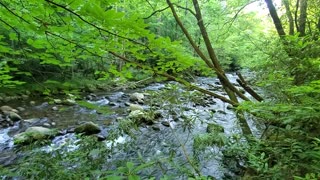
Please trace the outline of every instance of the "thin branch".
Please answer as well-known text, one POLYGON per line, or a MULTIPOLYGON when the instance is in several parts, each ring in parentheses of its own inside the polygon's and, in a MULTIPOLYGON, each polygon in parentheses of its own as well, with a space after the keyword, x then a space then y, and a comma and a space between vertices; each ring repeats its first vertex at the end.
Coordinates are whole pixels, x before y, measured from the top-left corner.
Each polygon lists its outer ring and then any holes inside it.
POLYGON ((152 13, 147 17, 143 18, 144 19, 149 19, 150 18, 157 13, 163 12, 164 11, 169 8, 169 6, 167 7, 157 10, 152 13))
POLYGON ((249 2, 240 8, 236 13, 231 20, 228 21, 223 24, 222 28, 222 30, 225 25, 230 23, 229 27, 226 29, 229 29, 235 21, 242 10, 249 5, 255 2, 257 2, 257 0, 256 0, 249 2))
POLYGON ((8 11, 12 14, 17 17, 21 20, 29 24, 32 24, 26 20, 14 12, 10 9, 3 3, 0 1, 0 5, 1 5, 8 11))
POLYGON ((1 19, 0 20, 0 21, 9 27, 14 31, 15 31, 15 32, 17 35, 19 44, 21 44, 20 34, 16 28, 15 28, 5 21, 1 19))
POLYGON ((103 57, 99 55, 93 52, 92 52, 83 46, 73 41, 63 37, 57 34, 47 31, 45 31, 46 35, 48 35, 48 34, 59 38, 72 44, 74 44, 80 48, 81 49, 93 55, 99 57, 103 57))
POLYGON ((191 10, 191 9, 181 6, 177 4, 173 3, 173 4, 179 8, 189 11, 194 17, 196 17, 196 13, 191 10))
POLYGON ((102 28, 86 20, 79 14, 75 12, 71 9, 70 9, 65 6, 54 2, 50 0, 44 0, 47 2, 63 9, 77 17, 82 21, 91 26, 99 30, 110 34, 117 37, 127 40, 136 44, 138 44, 145 47, 151 52, 153 51, 146 45, 133 39, 122 36, 105 29, 102 28))
POLYGON ((146 0, 146 1, 153 10, 155 10, 155 9, 151 3, 150 4, 149 0, 146 0))

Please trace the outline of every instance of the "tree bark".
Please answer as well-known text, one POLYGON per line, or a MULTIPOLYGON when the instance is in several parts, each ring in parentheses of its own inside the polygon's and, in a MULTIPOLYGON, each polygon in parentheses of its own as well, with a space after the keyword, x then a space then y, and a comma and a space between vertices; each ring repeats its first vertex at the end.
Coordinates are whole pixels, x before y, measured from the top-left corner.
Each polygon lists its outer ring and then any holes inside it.
POLYGON ((283 28, 282 24, 278 15, 275 7, 272 1, 273 0, 265 0, 266 3, 270 14, 271 16, 277 31, 278 35, 281 37, 285 36, 286 34, 283 28))
POLYGON ((307 11, 307 0, 300 0, 300 11, 299 24, 299 28, 300 36, 304 36, 306 35, 305 31, 306 27, 307 11))
POLYGON ((223 70, 220 65, 217 57, 213 48, 211 44, 211 42, 205 27, 202 16, 198 1, 199 0, 193 0, 194 10, 195 8, 196 14, 196 18, 198 22, 198 26, 200 30, 202 37, 205 43, 206 48, 212 63, 213 63, 214 67, 222 74, 220 75, 218 75, 218 77, 228 95, 231 100, 236 102, 238 101, 236 96, 234 92, 228 87, 227 83, 229 83, 229 80, 226 78, 222 78, 222 76, 226 77, 223 70))
POLYGON ((294 35, 294 21, 291 10, 290 9, 290 5, 288 0, 284 0, 282 1, 285 7, 286 11, 286 15, 288 19, 289 23, 289 35, 294 35))
POLYGON ((252 89, 245 80, 243 76, 242 76, 240 72, 237 72, 237 76, 238 74, 239 79, 236 80, 243 89, 245 89, 246 93, 247 92, 254 98, 258 101, 261 101, 259 102, 263 101, 263 98, 252 89))
POLYGON ((298 16, 299 4, 300 0, 297 0, 296 2, 295 17, 295 23, 297 32, 299 32, 298 16))

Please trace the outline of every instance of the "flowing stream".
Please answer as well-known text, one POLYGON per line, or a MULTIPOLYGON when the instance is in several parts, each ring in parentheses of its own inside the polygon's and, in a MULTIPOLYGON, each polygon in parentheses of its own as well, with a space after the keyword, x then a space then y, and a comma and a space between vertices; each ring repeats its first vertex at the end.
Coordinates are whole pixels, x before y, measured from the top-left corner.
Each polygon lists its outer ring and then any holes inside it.
MULTIPOLYGON (((167 82, 165 83, 155 83, 143 88, 138 88, 133 90, 112 92, 102 92, 96 93, 97 97, 86 101, 101 107, 108 107, 111 111, 106 114, 99 113, 95 110, 82 107, 78 105, 69 106, 55 105, 48 104, 45 99, 30 99, 22 101, 9 102, 5 104, 14 107, 23 107, 25 110, 19 113, 24 120, 28 120, 29 123, 25 123, 17 122, 14 126, 0 129, 0 164, 5 165, 11 164, 19 155, 14 152, 13 136, 31 126, 41 126, 45 125, 51 128, 58 128, 65 133, 56 137, 52 141, 53 146, 59 144, 67 140, 77 141, 76 136, 72 133, 66 133, 70 129, 83 122, 92 121, 98 124, 103 129, 100 135, 106 137, 111 129, 118 128, 118 118, 125 118, 129 113, 126 103, 129 102, 129 95, 134 92, 148 93, 159 92, 171 85, 176 85, 178 87, 176 98, 183 102, 179 104, 171 104, 165 101, 158 102, 157 106, 163 117, 152 125, 142 125, 136 133, 137 137, 130 146, 130 151, 117 153, 110 158, 127 160, 136 157, 138 153, 147 160, 155 159, 155 157, 167 156, 174 151, 176 161, 185 161, 185 153, 193 154, 193 137, 198 134, 202 134, 206 133, 207 123, 215 123, 222 126, 226 135, 241 134, 241 130, 239 126, 234 112, 226 103, 208 96, 203 96, 201 102, 192 102, 189 98, 179 97, 185 90, 174 82, 167 82), (194 120, 192 131, 185 130, 182 117, 194 120), (33 106, 29 105, 31 100, 37 103, 33 106), (182 143, 184 146, 184 151, 181 147, 182 143), (166 125, 162 122, 168 122, 166 125)), ((226 174, 233 175, 222 163, 222 155, 218 147, 213 147, 208 150, 212 152, 213 156, 209 157, 200 157, 200 170, 203 175, 211 176, 217 179, 224 179, 226 174)), ((196 79, 195 84, 225 96, 224 92, 221 90, 221 86, 216 78, 208 78, 200 77, 196 79)), ((145 102, 142 106, 147 110, 151 108, 151 104, 155 102, 148 95, 145 102)), ((249 121, 251 128, 256 135, 260 135, 259 126, 253 121, 249 121)), ((132 140, 128 136, 124 135, 116 139, 116 143, 124 143, 132 140)), ((236 78, 233 74, 228 74, 228 78, 234 83, 236 78)), ((154 176, 161 176, 161 172, 153 172, 154 176)), ((106 146, 111 146, 111 142, 106 142, 106 146)), ((170 174, 175 174, 173 170, 170 174)), ((181 179, 187 178, 182 176, 181 179)))

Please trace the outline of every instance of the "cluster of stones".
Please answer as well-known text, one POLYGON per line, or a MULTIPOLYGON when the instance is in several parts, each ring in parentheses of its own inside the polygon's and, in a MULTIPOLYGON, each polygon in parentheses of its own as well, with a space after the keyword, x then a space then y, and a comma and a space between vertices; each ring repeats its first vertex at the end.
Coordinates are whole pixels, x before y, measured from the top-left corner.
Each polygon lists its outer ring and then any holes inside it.
MULTIPOLYGON (((56 136, 61 135, 67 133, 74 133, 86 135, 95 135, 101 140, 106 138, 100 138, 97 134, 101 132, 101 127, 93 122, 89 121, 76 126, 70 130, 60 130, 53 128, 55 125, 50 124, 50 126, 45 126, 45 124, 37 124, 34 121, 40 120, 38 118, 30 119, 23 120, 18 113, 24 110, 19 108, 15 109, 9 106, 0 106, 1 113, 0 120, 0 127, 5 127, 14 126, 15 122, 20 121, 22 125, 27 125, 26 129, 19 133, 14 136, 14 143, 18 145, 22 145, 29 144, 35 141, 39 141, 48 140, 56 136), (27 126, 32 125, 29 127, 27 126)), ((134 121, 138 124, 144 123, 149 125, 158 124, 157 119, 163 116, 158 112, 152 112, 146 111, 143 107, 145 96, 143 93, 132 93, 129 98, 130 102, 126 103, 129 107, 130 113, 126 118, 134 121)), ((54 103, 57 105, 72 105, 76 102, 69 100, 65 102, 69 103, 63 103, 63 101, 55 98, 54 103)), ((170 125, 167 123, 160 123, 166 126, 170 125)), ((155 128, 158 130, 161 128, 155 128)))
POLYGON ((21 116, 17 113, 19 113, 19 110, 21 111, 25 110, 22 108, 18 108, 20 109, 18 110, 13 108, 9 106, 1 106, 0 109, 0 128, 4 128, 6 127, 13 126, 15 122, 22 120, 21 116))

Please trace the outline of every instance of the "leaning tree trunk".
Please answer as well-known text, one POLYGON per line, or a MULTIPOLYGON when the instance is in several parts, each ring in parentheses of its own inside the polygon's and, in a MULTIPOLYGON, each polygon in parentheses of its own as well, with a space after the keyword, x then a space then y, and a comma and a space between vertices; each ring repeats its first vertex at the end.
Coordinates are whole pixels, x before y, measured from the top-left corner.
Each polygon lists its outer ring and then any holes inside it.
MULTIPOLYGON (((217 71, 221 73, 217 74, 219 79, 224 89, 228 95, 230 99, 231 100, 238 103, 238 100, 234 90, 233 92, 232 89, 236 89, 232 84, 230 87, 230 83, 231 84, 229 80, 226 76, 220 64, 213 48, 211 42, 204 24, 201 12, 199 5, 198 0, 193 0, 193 4, 196 12, 196 17, 200 31, 206 46, 207 51, 212 62, 216 70, 217 71)), ((237 116, 240 122, 241 127, 244 134, 248 135, 252 135, 252 132, 244 116, 243 117, 243 112, 239 112, 238 111, 237 116)))
MULTIPOLYGON (((231 102, 233 102, 233 104, 238 104, 238 101, 237 96, 247 101, 249 101, 250 100, 246 97, 233 85, 231 83, 225 74, 222 68, 221 67, 212 45, 203 21, 201 11, 197 0, 193 0, 194 10, 195 8, 196 13, 193 13, 195 16, 198 22, 198 26, 200 30, 201 35, 205 43, 206 47, 206 49, 209 55, 209 59, 208 59, 196 44, 195 42, 188 31, 184 26, 177 14, 173 5, 170 0, 167 0, 167 4, 168 4, 177 23, 180 27, 183 32, 191 45, 194 49, 195 51, 200 57, 207 65, 209 67, 214 70, 214 71, 217 75, 224 89, 227 93, 231 102)), ((242 130, 245 135, 252 135, 250 128, 242 114, 240 113, 238 116, 242 130)))
POLYGON ((285 36, 286 34, 283 27, 280 19, 278 15, 275 7, 272 1, 273 0, 265 0, 266 3, 270 14, 271 16, 277 31, 278 35, 281 37, 285 36))

